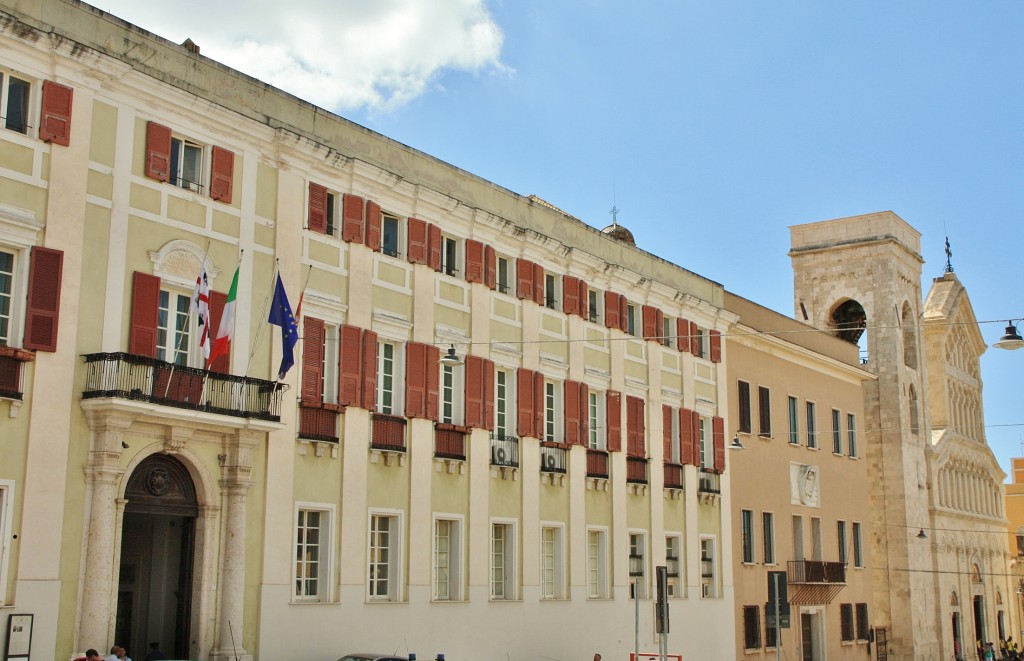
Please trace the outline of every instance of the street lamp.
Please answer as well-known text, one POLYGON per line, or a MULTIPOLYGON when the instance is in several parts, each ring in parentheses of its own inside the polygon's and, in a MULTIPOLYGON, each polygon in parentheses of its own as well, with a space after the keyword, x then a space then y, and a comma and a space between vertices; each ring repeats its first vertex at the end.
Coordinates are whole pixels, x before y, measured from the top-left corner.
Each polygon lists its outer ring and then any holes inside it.
POLYGON ((1024 340, 1018 332, 1013 320, 1009 320, 1003 336, 996 342, 992 347, 1009 350, 1015 350, 1024 347, 1024 340))

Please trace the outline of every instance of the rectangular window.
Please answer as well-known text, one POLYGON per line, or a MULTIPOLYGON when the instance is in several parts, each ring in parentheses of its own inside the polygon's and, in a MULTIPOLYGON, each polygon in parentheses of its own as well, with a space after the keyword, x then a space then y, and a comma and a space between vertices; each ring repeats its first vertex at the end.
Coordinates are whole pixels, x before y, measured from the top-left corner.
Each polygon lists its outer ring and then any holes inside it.
POLYGON ((28 116, 30 83, 24 80, 5 72, 0 72, 0 105, 4 110, 4 128, 27 135, 28 127, 28 116))
POLYGON ((816 405, 812 402, 805 402, 806 418, 806 431, 807 447, 813 449, 818 447, 817 443, 816 428, 816 405))
POLYGON ((501 437, 509 436, 509 426, 510 400, 509 395, 510 379, 507 370, 497 370, 495 374, 496 388, 495 423, 495 431, 501 437))
POLYGON ((395 385, 397 353, 395 343, 383 342, 379 344, 378 365, 377 408, 380 413, 391 415, 396 414, 396 398, 395 385))
POLYGON ((831 413, 832 427, 833 453, 839 455, 841 455, 843 451, 842 432, 841 425, 841 412, 836 409, 832 409, 831 413))
POLYGON ((441 271, 445 274, 451 276, 457 275, 460 271, 461 263, 460 264, 459 243, 455 238, 443 235, 441 249, 442 247, 441 256, 442 260, 441 265, 441 271))
POLYGON ((464 408, 461 401, 464 390, 462 386, 461 377, 464 372, 461 368, 457 369, 451 365, 441 365, 441 423, 461 425, 463 421, 463 412, 464 408))
POLYGON ((847 434, 848 456, 853 457, 858 457, 855 417, 855 414, 847 414, 847 434))
POLYGON ((562 437, 562 425, 558 424, 561 419, 562 400, 562 386, 552 381, 544 381, 544 388, 544 441, 549 442, 560 442, 562 437))
POLYGON ((325 222, 324 233, 329 236, 336 236, 341 224, 338 217, 341 211, 342 205, 338 203, 340 195, 329 191, 325 193, 325 222))
POLYGON ((751 563, 755 562, 754 551, 754 515, 753 511, 744 509, 741 513, 742 554, 742 558, 743 563, 751 563))
POLYGON ((854 610, 853 604, 847 603, 840 603, 841 634, 841 642, 853 642, 855 633, 854 610))
POLYGON ((605 404, 606 396, 604 392, 589 390, 588 395, 588 448, 598 450, 606 449, 605 421, 605 404))
POLYGON ((673 329, 675 326, 676 320, 666 315, 663 319, 663 325, 661 333, 661 343, 668 348, 672 348, 675 346, 673 329))
POLYGON ((626 314, 627 312, 626 321, 626 332, 630 335, 636 335, 636 307, 632 304, 627 304, 626 314))
POLYGON ((399 585, 400 549, 400 519, 398 515, 380 514, 371 514, 369 538, 368 596, 370 600, 381 601, 400 601, 399 585))
POLYGON ((679 535, 668 535, 666 538, 666 563, 667 585, 667 598, 679 598, 683 596, 682 589, 682 577, 681 573, 682 561, 682 537, 679 535))
POLYGON ((491 599, 498 600, 512 600, 516 599, 515 584, 515 528, 513 523, 493 523, 491 539, 491 599))
POLYGON ((750 384, 744 381, 737 381, 738 397, 737 401, 738 405, 738 431, 744 433, 751 433, 751 412, 750 389, 750 384))
POLYGON ((629 537, 629 567, 630 581, 633 586, 633 596, 638 599, 647 598, 647 566, 646 543, 646 535, 641 532, 630 532, 629 537))
POLYGON ((743 606, 743 613, 744 641, 744 649, 751 650, 760 648, 760 610, 758 606, 743 606))
POLYGON ((398 218, 392 215, 384 214, 381 218, 381 251, 386 255, 393 257, 399 257, 402 243, 400 233, 401 224, 398 218))
POLYGON ((551 273, 545 273, 544 277, 545 307, 552 309, 558 309, 558 285, 561 280, 551 273))
POLYGON ((297 512, 296 528, 297 532, 295 564, 296 570, 293 598, 299 601, 328 601, 329 597, 330 519, 330 510, 300 507, 297 512))
POLYGON ((562 599, 564 595, 564 581, 562 539, 562 528, 557 526, 543 526, 541 530, 541 574, 540 578, 542 599, 562 599))
POLYGON ((14 329, 12 323, 14 292, 15 260, 15 254, 11 252, 0 250, 0 346, 10 346, 14 343, 12 337, 14 329))
POLYGON ((698 422, 698 438, 700 457, 700 467, 706 469, 713 468, 714 457, 712 431, 710 418, 704 416, 700 416, 698 422))
POLYGON ((696 350, 695 355, 700 358, 707 358, 709 354, 708 341, 708 334, 706 330, 698 327, 696 330, 696 334, 692 340, 695 344, 696 350))
POLYGON ((157 359, 185 366, 194 365, 198 360, 198 347, 192 347, 194 342, 190 332, 191 328, 189 323, 191 299, 191 294, 161 290, 159 295, 157 337, 157 359))
POLYGON ((339 360, 338 352, 340 348, 339 339, 339 326, 324 323, 324 341, 322 350, 323 360, 321 368, 321 383, 322 401, 326 403, 337 403, 339 380, 338 376, 339 360))
POLYGON ((774 515, 770 512, 762 512, 763 558, 763 562, 767 565, 775 565, 775 561, 774 515))
POLYGON ((600 324, 603 323, 603 319, 601 315, 601 303, 603 299, 596 290, 590 289, 588 292, 588 318, 591 322, 600 324))
POLYGON ((840 520, 837 523, 838 560, 845 566, 848 562, 847 535, 846 521, 840 520))
POLYGON ((197 143, 178 137, 172 137, 171 143, 170 166, 170 181, 173 185, 196 192, 200 192, 202 188, 203 147, 197 143))
POLYGON ((496 286, 498 291, 503 294, 508 294, 510 290, 510 283, 512 282, 513 274, 512 260, 509 257, 499 256, 496 259, 496 286))
POLYGON ((433 565, 434 577, 433 599, 439 601, 456 601, 461 599, 461 528, 460 521, 456 519, 439 518, 434 521, 434 561, 433 565))
POLYGON ((758 389, 759 401, 759 436, 771 437, 771 420, 770 397, 770 390, 760 385, 758 389))
POLYGON ((799 444, 800 440, 799 438, 798 409, 798 402, 796 397, 788 396, 788 403, 789 429, 789 444, 799 444))
POLYGON ((608 573, 607 536, 604 530, 590 529, 588 533, 587 546, 587 576, 588 598, 595 599, 603 599, 608 598, 608 573))
POLYGON ((870 624, 868 618, 868 607, 867 603, 857 603, 855 608, 856 616, 856 633, 858 641, 868 641, 870 634, 870 624))
POLYGON ((857 522, 852 522, 852 542, 854 561, 854 567, 859 568, 864 568, 862 551, 861 528, 861 523, 857 522))
POLYGON ((811 517, 812 550, 812 560, 817 561, 822 561, 823 559, 821 520, 819 517, 811 517))
POLYGON ((805 559, 804 548, 803 517, 799 515, 792 516, 792 538, 794 553, 794 560, 801 561, 805 559))
POLYGON ((702 537, 700 541, 701 547, 701 566, 702 598, 713 598, 717 597, 717 564, 715 544, 715 539, 712 537, 702 537))

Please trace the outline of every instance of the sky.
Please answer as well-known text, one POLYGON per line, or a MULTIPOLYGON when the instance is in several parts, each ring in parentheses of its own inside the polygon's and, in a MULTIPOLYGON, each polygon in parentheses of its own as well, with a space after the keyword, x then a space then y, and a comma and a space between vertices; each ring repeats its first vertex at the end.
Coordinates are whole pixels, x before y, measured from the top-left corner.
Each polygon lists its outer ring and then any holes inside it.
MULTIPOLYGON (((808 0, 573 0, 290 0, 140 2, 136 0, 94 0, 94 5, 176 43, 191 38, 209 56, 403 143, 521 194, 535 194, 598 229, 610 223, 613 204, 640 247, 778 312, 793 315, 793 277, 788 253, 790 225, 886 210, 892 210, 922 233, 923 292, 945 269, 944 238, 949 235, 954 271, 967 288, 986 343, 996 342, 1010 319, 1024 318, 1024 1, 864 0, 843 3, 808 0)), ((1024 353, 990 349, 982 358, 987 439, 1004 471, 1010 472, 1010 457, 1024 456, 1024 353)))

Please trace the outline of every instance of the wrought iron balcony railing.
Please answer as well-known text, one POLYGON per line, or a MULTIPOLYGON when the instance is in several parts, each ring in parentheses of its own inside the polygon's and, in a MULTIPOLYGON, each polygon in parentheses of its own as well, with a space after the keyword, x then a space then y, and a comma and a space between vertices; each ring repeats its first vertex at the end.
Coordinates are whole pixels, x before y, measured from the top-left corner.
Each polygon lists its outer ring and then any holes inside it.
POLYGON ((700 471, 698 491, 701 493, 712 494, 721 494, 720 478, 719 474, 711 472, 703 468, 700 471))
POLYGON ((0 346, 0 397, 9 399, 22 400, 23 396, 24 370, 24 363, 34 361, 34 352, 0 346))
POLYGON ((565 448, 558 445, 541 444, 541 472, 559 473, 563 474, 567 472, 567 465, 566 452, 565 448))
POLYGON ((844 563, 812 560, 788 561, 788 583, 795 584, 814 583, 845 584, 846 567, 844 563))
POLYGON ((196 410, 231 416, 279 422, 284 384, 250 377, 225 374, 176 365, 155 359, 121 352, 91 354, 84 356, 87 366, 85 390, 82 395, 83 399, 102 398, 116 398, 147 402, 177 408, 196 410))
POLYGON ((491 453, 491 465, 495 466, 519 468, 519 440, 517 437, 504 435, 492 432, 490 441, 491 453))
POLYGON ((336 405, 332 405, 315 402, 299 402, 299 438, 309 440, 331 442, 339 442, 338 429, 338 415, 340 408, 336 405))
POLYGON ((465 428, 450 424, 442 423, 435 423, 435 456, 439 458, 461 460, 466 460, 465 442, 468 431, 465 428))

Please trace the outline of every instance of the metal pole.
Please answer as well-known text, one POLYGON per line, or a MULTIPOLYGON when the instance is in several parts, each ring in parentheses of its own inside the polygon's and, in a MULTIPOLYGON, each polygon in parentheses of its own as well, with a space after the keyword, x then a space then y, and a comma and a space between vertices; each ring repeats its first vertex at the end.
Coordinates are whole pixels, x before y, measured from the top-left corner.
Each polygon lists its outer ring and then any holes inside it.
POLYGON ((773 576, 775 596, 775 619, 776 641, 776 660, 780 661, 781 657, 781 633, 780 620, 781 614, 780 607, 778 578, 780 574, 776 573, 773 576))
POLYGON ((635 604, 635 615, 634 648, 634 660, 639 661, 639 609, 638 586, 638 581, 633 581, 633 596, 635 604))

